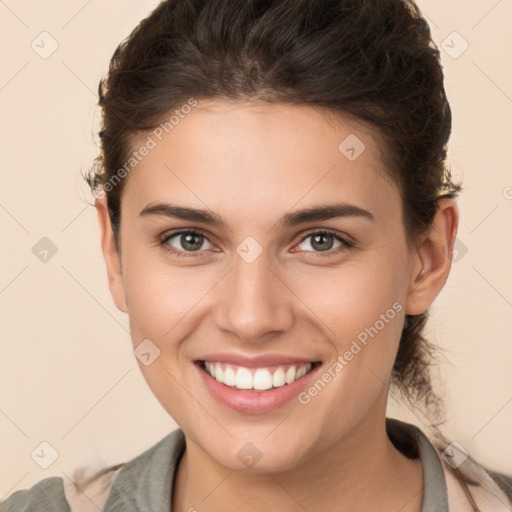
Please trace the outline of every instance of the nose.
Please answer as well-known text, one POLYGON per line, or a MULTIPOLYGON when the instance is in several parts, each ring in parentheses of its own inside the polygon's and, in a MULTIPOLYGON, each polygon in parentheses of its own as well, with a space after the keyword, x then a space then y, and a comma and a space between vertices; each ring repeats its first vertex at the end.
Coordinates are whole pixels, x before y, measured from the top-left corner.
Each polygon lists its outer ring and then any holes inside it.
POLYGON ((215 314, 216 325, 222 330, 230 332, 242 341, 253 342, 261 342, 273 337, 290 329, 293 322, 292 300, 293 294, 280 278, 277 272, 271 268, 265 251, 256 260, 249 263, 235 254, 233 266, 224 280, 222 284, 215 314))

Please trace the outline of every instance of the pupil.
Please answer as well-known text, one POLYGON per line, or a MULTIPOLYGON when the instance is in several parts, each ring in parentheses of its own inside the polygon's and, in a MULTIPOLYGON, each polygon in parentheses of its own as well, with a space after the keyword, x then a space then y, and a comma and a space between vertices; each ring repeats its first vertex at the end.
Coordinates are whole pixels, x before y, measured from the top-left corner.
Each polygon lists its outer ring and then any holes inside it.
POLYGON ((315 235, 313 238, 312 246, 315 247, 315 244, 320 241, 321 246, 320 244, 317 248, 318 248, 322 251, 331 249, 333 244, 332 237, 332 235, 328 234, 318 234, 320 235, 315 235), (326 239, 327 240, 331 242, 329 244, 327 241, 327 247, 325 244, 326 239))

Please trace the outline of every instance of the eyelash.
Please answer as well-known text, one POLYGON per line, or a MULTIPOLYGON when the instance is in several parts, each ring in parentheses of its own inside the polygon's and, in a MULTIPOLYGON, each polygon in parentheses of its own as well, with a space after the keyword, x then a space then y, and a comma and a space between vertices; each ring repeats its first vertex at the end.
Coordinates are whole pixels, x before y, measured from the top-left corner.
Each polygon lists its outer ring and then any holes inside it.
MULTIPOLYGON (((207 257, 206 250, 194 251, 179 251, 171 247, 167 242, 171 239, 179 235, 186 235, 190 234, 197 235, 201 235, 207 239, 207 233, 199 229, 189 229, 165 234, 159 238, 159 245, 166 251, 178 257, 207 257)), ((344 237, 343 237, 336 231, 328 229, 323 229, 309 232, 302 237, 298 244, 300 244, 313 235, 326 234, 332 235, 336 239, 343 245, 337 248, 322 252, 308 251, 301 251, 308 253, 309 257, 330 257, 342 251, 353 249, 355 244, 344 237)))

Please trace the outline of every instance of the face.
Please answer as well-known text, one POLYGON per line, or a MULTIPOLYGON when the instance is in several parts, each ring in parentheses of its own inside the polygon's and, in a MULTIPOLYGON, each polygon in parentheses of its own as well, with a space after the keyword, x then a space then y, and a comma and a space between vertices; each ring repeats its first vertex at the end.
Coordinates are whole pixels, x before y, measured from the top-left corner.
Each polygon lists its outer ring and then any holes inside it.
MULTIPOLYGON (((153 393, 193 443, 209 457, 230 468, 248 468, 247 455, 261 457, 256 469, 274 471, 291 467, 356 434, 371 431, 385 415, 387 384, 398 346, 405 313, 416 314, 425 310, 438 292, 419 297, 414 283, 426 258, 407 249, 400 194, 381 161, 382 146, 373 130, 340 115, 334 120, 321 110, 306 106, 278 105, 202 100, 161 141, 149 134, 157 142, 130 173, 122 195, 120 267, 116 267, 108 225, 104 233, 104 251, 112 253, 107 261, 111 289, 118 308, 128 312, 134 348, 144 355, 138 363, 153 393)), ((134 145, 134 149, 146 143, 148 133, 134 145)))

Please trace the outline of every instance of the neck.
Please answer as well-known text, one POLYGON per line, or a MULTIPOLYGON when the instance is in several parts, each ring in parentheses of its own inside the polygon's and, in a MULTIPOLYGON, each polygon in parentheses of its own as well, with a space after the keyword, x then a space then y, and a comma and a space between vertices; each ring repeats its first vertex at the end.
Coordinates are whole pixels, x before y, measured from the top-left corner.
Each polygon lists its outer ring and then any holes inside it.
POLYGON ((397 450, 388 438, 385 428, 385 417, 381 414, 381 421, 368 417, 328 448, 289 470, 280 472, 241 472, 228 469, 207 456, 199 446, 187 439, 186 449, 178 467, 174 485, 172 511, 177 512, 193 511, 210 512, 277 510, 285 512, 326 511, 352 512, 370 510, 412 512, 420 512, 423 495, 423 473, 421 461, 408 459, 397 450))

